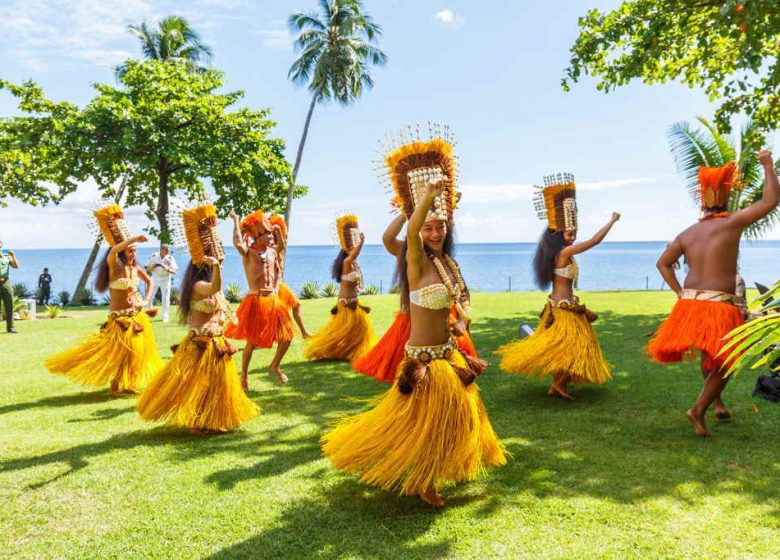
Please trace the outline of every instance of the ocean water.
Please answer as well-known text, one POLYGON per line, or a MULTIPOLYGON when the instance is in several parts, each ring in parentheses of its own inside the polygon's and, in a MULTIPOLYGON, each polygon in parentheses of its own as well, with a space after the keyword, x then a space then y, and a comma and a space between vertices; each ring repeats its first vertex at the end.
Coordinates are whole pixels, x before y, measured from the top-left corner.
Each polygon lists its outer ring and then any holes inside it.
MULTIPOLYGON (((629 290, 660 289, 663 282, 655 267, 656 260, 665 247, 665 242, 605 242, 577 258, 581 271, 579 290, 629 290)), ((493 292, 534 290, 531 267, 535 246, 534 242, 510 244, 458 244, 456 255, 466 281, 472 290, 493 292)), ((31 288, 36 288, 38 275, 47 266, 54 281, 52 289, 53 295, 62 290, 73 292, 89 253, 89 249, 15 250, 20 262, 20 269, 12 271, 12 282, 25 282, 31 288)), ((322 285, 329 281, 330 266, 338 251, 333 246, 291 246, 288 251, 285 280, 297 294, 304 282, 315 281, 322 285)), ((754 281, 769 285, 780 276, 780 241, 743 242, 740 258, 741 272, 750 286, 754 281)), ((383 294, 390 289, 395 262, 381 245, 365 245, 359 259, 366 283, 381 287, 383 294)), ((232 247, 226 247, 228 256, 223 269, 225 282, 246 286, 240 258, 232 247)), ((185 250, 177 249, 174 253, 182 272, 186 266, 189 257, 185 250)), ((142 247, 139 251, 140 262, 145 263, 155 249, 142 247)))

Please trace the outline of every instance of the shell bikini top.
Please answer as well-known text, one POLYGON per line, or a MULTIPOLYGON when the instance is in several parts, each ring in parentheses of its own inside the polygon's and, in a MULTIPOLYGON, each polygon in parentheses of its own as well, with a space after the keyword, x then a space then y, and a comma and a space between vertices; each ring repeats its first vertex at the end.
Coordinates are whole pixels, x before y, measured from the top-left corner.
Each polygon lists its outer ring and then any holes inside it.
POLYGON ((342 280, 350 282, 357 283, 362 279, 362 275, 360 271, 354 270, 346 274, 342 275, 342 280))
POLYGON ((135 275, 135 270, 131 271, 131 272, 129 277, 118 278, 110 282, 109 287, 115 290, 131 290, 136 291, 139 283, 139 278, 135 275))
POLYGON ((409 294, 410 302, 420 307, 428 309, 448 309, 452 306, 453 302, 452 298, 446 286, 442 283, 436 283, 421 288, 417 290, 410 290, 409 294))
POLYGON ((227 315, 229 320, 236 323, 236 316, 224 296, 221 292, 218 292, 211 297, 192 301, 189 308, 193 311, 197 311, 206 314, 212 314, 220 312, 225 312, 227 315))
POLYGON ((555 268, 553 271, 554 274, 572 280, 576 287, 579 275, 579 268, 573 258, 568 266, 561 268, 555 268))

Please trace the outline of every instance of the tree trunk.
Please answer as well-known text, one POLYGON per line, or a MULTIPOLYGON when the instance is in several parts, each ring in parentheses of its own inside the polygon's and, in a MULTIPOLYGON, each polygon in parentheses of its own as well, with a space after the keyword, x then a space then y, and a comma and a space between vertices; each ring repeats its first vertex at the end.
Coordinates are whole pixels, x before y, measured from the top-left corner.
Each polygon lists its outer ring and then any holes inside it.
POLYGON ((168 191, 169 177, 167 166, 165 162, 158 163, 159 185, 158 200, 155 212, 159 225, 160 232, 158 237, 161 243, 168 243, 171 241, 167 219, 169 204, 169 195, 168 191))
POLYGON ((291 207, 295 185, 302 158, 302 154, 307 137, 311 119, 315 106, 319 98, 319 93, 315 93, 312 98, 306 119, 302 135, 299 144, 292 174, 292 181, 288 188, 287 199, 285 211, 285 221, 289 232, 290 227, 291 207))
MULTIPOLYGON (((85 288, 90 274, 98 255, 102 241, 102 235, 98 234, 92 249, 76 287, 74 294, 81 289, 85 288)), ((124 194, 129 177, 129 172, 126 172, 123 177, 114 198, 115 203, 120 205, 124 194)))

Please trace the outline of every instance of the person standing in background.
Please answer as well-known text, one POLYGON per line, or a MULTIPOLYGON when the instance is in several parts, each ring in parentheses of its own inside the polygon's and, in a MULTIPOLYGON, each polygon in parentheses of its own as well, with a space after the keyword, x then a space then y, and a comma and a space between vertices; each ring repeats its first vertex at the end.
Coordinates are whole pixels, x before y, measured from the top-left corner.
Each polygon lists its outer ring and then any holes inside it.
POLYGON ((177 264, 172 254, 170 254, 170 248, 168 244, 162 244, 159 252, 153 254, 150 259, 146 267, 147 271, 154 277, 154 291, 149 298, 149 308, 153 305, 154 300, 158 287, 161 293, 162 309, 162 322, 169 322, 170 296, 171 280, 178 270, 177 264))
POLYGON ((52 278, 48 271, 48 268, 44 268, 42 273, 39 277, 38 283, 39 297, 39 305, 48 305, 50 300, 52 278))
POLYGON ((8 333, 16 333, 13 323, 13 288, 10 279, 10 268, 19 268, 19 263, 13 251, 4 249, 2 241, 0 241, 0 298, 3 307, 6 324, 6 329, 8 333))

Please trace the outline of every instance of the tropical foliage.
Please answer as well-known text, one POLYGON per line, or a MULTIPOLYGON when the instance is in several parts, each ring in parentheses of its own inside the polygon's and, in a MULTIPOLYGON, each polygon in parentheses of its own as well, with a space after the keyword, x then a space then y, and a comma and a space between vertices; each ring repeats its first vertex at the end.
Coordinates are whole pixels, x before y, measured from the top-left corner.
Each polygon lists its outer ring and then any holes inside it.
POLYGON ((381 292, 380 291, 378 286, 374 284, 369 284, 364 287, 361 293, 363 295, 377 295, 381 292))
POLYGON ((608 92, 637 79, 649 84, 678 81, 691 87, 701 88, 714 100, 721 100, 714 120, 721 131, 729 131, 732 117, 741 113, 747 114, 755 123, 754 134, 776 130, 780 123, 780 0, 627 0, 611 11, 603 13, 598 9, 592 9, 579 20, 580 33, 571 49, 571 60, 561 85, 567 90, 585 75, 597 77, 597 89, 608 92))
POLYGON ((18 282, 13 284, 12 288, 13 296, 23 299, 30 298, 33 294, 32 290, 26 284, 22 282, 18 282))
MULTIPOLYGON (((159 21, 156 30, 144 22, 139 25, 128 25, 128 31, 139 39, 144 58, 148 60, 173 60, 185 63, 190 70, 201 71, 210 64, 213 54, 212 50, 207 45, 203 44, 198 34, 189 24, 185 18, 173 15, 166 17, 159 21)), ((124 63, 116 69, 117 77, 121 78, 127 70, 124 63)))
POLYGON ((68 306, 71 300, 69 291, 63 290, 58 293, 56 298, 60 305, 64 307, 68 306))
MULTIPOLYGON (((741 189, 733 190, 729 203, 729 210, 733 211, 743 209, 762 198, 764 185, 763 168, 757 157, 757 153, 763 147, 757 143, 756 127, 753 121, 748 121, 742 129, 737 142, 718 131, 716 127, 706 119, 698 117, 699 127, 686 122, 679 122, 672 125, 668 132, 669 144, 679 172, 683 177, 686 187, 694 198, 699 186, 698 179, 698 167, 703 166, 720 166, 732 161, 737 161, 739 169, 743 176, 744 185, 741 189)), ((745 230, 746 236, 754 239, 759 238, 773 228, 780 220, 780 211, 777 209, 745 230)))
POLYGON ((753 370, 767 367, 780 372, 780 280, 778 280, 770 290, 755 300, 751 305, 751 309, 758 317, 737 328, 728 335, 729 341, 720 353, 729 356, 729 360, 736 358, 729 369, 726 375, 735 375, 748 369, 753 370))
POLYGON ((301 299, 315 299, 320 297, 320 290, 318 286, 317 282, 311 281, 303 284, 299 295, 301 299))
POLYGON ((75 291, 72 298, 71 305, 76 306, 89 306, 96 305, 97 301, 94 293, 91 289, 87 288, 82 288, 75 291))
POLYGON ((45 305, 46 316, 51 319, 57 318, 61 315, 62 309, 59 305, 45 305))
POLYGON ((297 152, 285 208, 285 219, 289 227, 292 201, 295 193, 295 185, 314 108, 320 101, 333 100, 346 107, 360 97, 364 90, 372 88, 374 84, 370 71, 372 66, 385 64, 388 56, 375 45, 382 30, 365 11, 359 0, 319 0, 319 13, 296 12, 291 15, 288 22, 292 32, 297 34, 294 46, 299 55, 290 68, 287 76, 297 85, 307 85, 312 97, 297 152))
POLYGON ((339 285, 334 282, 328 282, 322 287, 321 293, 322 297, 335 297, 339 294, 340 288, 339 290, 339 285))
POLYGON ((242 299, 244 297, 244 293, 241 287, 238 284, 232 283, 226 286, 224 290, 225 297, 229 303, 239 303, 242 299))

